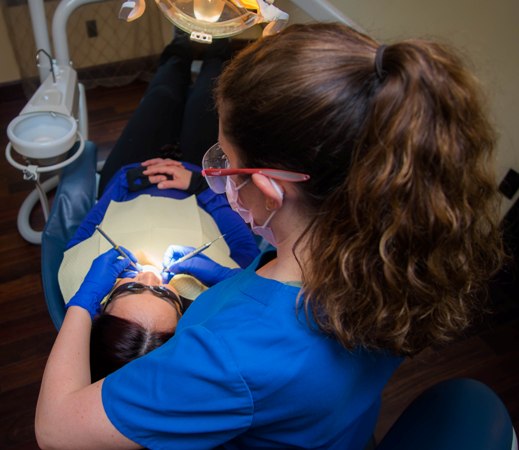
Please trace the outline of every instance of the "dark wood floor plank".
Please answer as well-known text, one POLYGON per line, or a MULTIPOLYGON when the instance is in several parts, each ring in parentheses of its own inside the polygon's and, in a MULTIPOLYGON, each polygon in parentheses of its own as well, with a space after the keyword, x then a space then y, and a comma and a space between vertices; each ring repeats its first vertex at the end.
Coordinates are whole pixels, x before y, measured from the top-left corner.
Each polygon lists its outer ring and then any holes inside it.
POLYGON ((34 409, 25 408, 23 409, 16 409, 13 413, 6 416, 0 420, 0 447, 4 450, 20 450, 22 449, 33 450, 38 448, 33 437, 34 433, 34 427, 31 425, 34 421, 34 409))
POLYGON ((4 367, 2 384, 8 376, 9 371, 15 374, 17 373, 17 365, 29 360, 33 360, 37 359, 48 352, 52 345, 56 337, 54 330, 47 330, 41 332, 36 340, 31 336, 26 336, 19 333, 17 339, 10 342, 0 344, 0 355, 1 359, 10 362, 4 367))
MULTIPOLYGON (((20 336, 26 337, 34 340, 39 338, 43 334, 49 332, 52 328, 52 322, 46 307, 44 305, 40 306, 42 302, 42 296, 41 292, 38 296, 38 302, 36 307, 31 308, 30 312, 24 314, 14 318, 13 320, 3 321, 0 326, 0 342, 7 344, 14 344, 18 341, 20 336)), ((52 330, 55 337, 57 333, 52 330)))
MULTIPOLYGON (((41 347, 37 347, 41 350, 45 350, 38 356, 34 356, 7 364, 2 367, 3 374, 0 386, 0 391, 2 394, 11 390, 23 387, 27 384, 35 383, 41 380, 48 354, 51 348, 51 344, 41 347)), ((37 339, 40 341, 41 337, 37 339)))
POLYGON ((22 267, 17 267, 16 263, 10 267, 6 264, 5 266, 10 274, 3 274, 0 278, 0 306, 3 310, 3 315, 0 319, 0 323, 11 319, 13 316, 18 317, 19 312, 18 308, 27 303, 30 309, 36 305, 42 303, 36 298, 40 298, 42 291, 41 277, 38 271, 41 267, 39 254, 34 255, 36 260, 35 265, 35 270, 31 270, 30 266, 28 266, 28 262, 33 255, 31 250, 29 257, 17 259, 21 262, 22 267), (23 270, 23 266, 28 268, 23 270))

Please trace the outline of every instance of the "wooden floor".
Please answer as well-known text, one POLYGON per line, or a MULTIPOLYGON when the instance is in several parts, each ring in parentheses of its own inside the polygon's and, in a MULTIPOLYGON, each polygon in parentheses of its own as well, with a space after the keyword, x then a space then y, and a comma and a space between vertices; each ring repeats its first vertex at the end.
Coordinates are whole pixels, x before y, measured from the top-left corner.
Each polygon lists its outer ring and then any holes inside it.
MULTIPOLYGON (((36 449, 33 426, 35 404, 46 359, 56 334, 46 310, 40 278, 40 247, 26 243, 18 234, 16 220, 19 207, 31 188, 30 184, 22 179, 21 173, 10 166, 4 158, 0 158, 0 400, 0 448, 6 450, 36 449)), ((487 318, 487 323, 479 327, 479 331, 440 351, 427 351, 419 357, 404 363, 394 376, 384 392, 383 407, 376 435, 379 439, 409 402, 425 389, 439 381, 454 377, 471 377, 485 382, 499 394, 511 414, 516 430, 519 430, 519 312, 514 300, 500 294, 494 302, 499 313, 487 318)), ((90 139, 96 143, 102 152, 107 152, 117 138, 129 115, 136 107, 145 87, 143 83, 137 82, 127 87, 112 89, 97 88, 87 92, 90 124, 90 139)), ((5 129, 10 120, 18 114, 26 102, 14 90, 9 92, 2 90, 0 100, 0 143, 3 150, 7 142, 5 129)), ((42 218, 35 216, 35 223, 42 223, 42 218)))

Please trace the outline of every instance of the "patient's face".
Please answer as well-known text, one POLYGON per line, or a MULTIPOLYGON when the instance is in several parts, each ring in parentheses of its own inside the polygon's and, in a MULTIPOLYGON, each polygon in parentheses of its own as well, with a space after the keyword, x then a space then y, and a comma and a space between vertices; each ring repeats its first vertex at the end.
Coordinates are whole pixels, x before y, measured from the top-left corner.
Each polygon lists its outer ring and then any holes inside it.
MULTIPOLYGON (((175 330, 180 316, 179 312, 176 307, 172 303, 161 298, 149 291, 144 291, 139 293, 124 293, 113 298, 111 302, 106 306, 105 312, 115 316, 136 322, 142 325, 143 327, 162 332, 170 332, 175 330)), ((116 287, 126 283, 135 282, 151 286, 164 286, 173 292, 178 295, 172 287, 163 284, 160 277, 155 271, 143 271, 134 278, 127 278, 121 279, 116 283, 116 287)))

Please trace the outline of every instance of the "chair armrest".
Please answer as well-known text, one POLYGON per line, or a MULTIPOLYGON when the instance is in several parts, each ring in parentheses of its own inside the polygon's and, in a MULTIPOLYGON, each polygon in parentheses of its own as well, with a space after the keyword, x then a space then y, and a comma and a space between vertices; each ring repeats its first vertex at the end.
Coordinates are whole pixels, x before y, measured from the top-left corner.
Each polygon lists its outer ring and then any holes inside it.
POLYGON ((492 389, 480 382, 472 379, 451 379, 433 386, 420 395, 402 414, 375 450, 457 450, 461 449, 482 450, 511 450, 514 437, 513 426, 506 407, 492 389))

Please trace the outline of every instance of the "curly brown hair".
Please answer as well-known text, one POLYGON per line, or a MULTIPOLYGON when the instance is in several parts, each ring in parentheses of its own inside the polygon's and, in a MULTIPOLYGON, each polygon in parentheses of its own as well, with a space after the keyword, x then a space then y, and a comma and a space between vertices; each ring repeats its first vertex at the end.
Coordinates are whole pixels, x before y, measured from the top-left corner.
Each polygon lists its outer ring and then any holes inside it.
POLYGON ((336 24, 293 25, 278 35, 262 39, 240 53, 223 72, 216 91, 218 104, 226 106, 222 121, 225 133, 240 151, 240 159, 245 166, 282 168, 311 174, 310 181, 298 185, 308 207, 309 225, 298 245, 307 245, 314 259, 302 261, 304 306, 322 330, 336 337, 347 348, 359 347, 385 349, 401 355, 413 355, 431 344, 444 343, 469 325, 488 277, 499 267, 502 256, 496 186, 491 165, 495 136, 482 105, 477 82, 450 48, 430 41, 410 40, 386 46, 381 61, 382 75, 375 71, 376 40, 345 26, 336 24))

